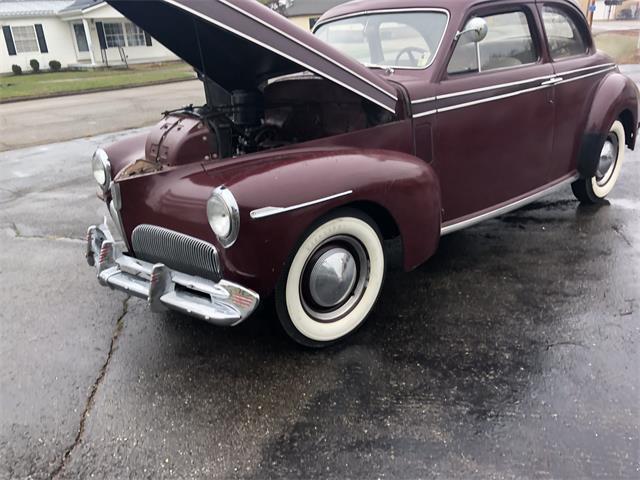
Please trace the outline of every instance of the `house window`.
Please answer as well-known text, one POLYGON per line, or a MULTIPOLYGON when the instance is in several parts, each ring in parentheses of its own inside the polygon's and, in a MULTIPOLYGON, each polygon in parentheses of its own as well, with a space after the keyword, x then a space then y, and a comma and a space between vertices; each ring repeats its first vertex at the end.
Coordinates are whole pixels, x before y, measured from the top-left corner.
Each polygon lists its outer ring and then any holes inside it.
POLYGON ((132 47, 135 46, 146 46, 144 31, 136 25, 132 23, 126 23, 125 25, 127 41, 128 46, 132 47))
POLYGON ((104 23, 103 26, 107 48, 125 47, 125 37, 122 24, 120 23, 104 23))
POLYGON ((27 26, 12 26, 11 29, 16 51, 18 53, 40 52, 40 51, 35 29, 33 25, 27 26))

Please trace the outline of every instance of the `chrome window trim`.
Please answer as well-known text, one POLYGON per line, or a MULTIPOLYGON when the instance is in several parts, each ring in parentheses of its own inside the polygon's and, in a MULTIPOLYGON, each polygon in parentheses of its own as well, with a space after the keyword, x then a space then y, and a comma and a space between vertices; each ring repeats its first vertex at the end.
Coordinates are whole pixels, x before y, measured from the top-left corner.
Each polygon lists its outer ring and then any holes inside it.
POLYGON ((443 8, 429 7, 409 7, 405 8, 386 8, 360 11, 328 18, 321 21, 316 22, 312 31, 313 34, 321 25, 344 19, 365 15, 384 13, 398 13, 432 11, 444 13, 450 18, 450 14, 449 10, 443 8))
POLYGON ((329 56, 321 52, 306 44, 302 43, 294 37, 274 26, 267 23, 250 13, 231 3, 226 0, 218 0, 218 1, 239 12, 259 23, 282 35, 310 51, 318 55, 355 76, 364 82, 368 84, 397 101, 398 97, 392 94, 383 88, 371 82, 361 75, 329 56))
POLYGON ((490 219, 503 215, 527 205, 578 179, 579 175, 570 175, 569 177, 556 183, 551 186, 533 194, 504 206, 462 221, 441 227, 441 236, 447 235, 475 225, 484 221, 490 219))
POLYGON ((268 217, 315 205, 348 195, 353 193, 352 189, 344 192, 303 203, 286 207, 277 207, 269 206, 257 209, 250 212, 251 218, 255 220, 268 217))
POLYGON ((327 19, 321 22, 317 22, 312 31, 314 35, 316 31, 320 26, 347 18, 369 15, 389 13, 433 12, 444 13, 447 17, 444 29, 439 42, 433 54, 430 62, 425 67, 409 67, 367 64, 367 67, 398 70, 425 70, 433 64, 443 44, 445 35, 449 26, 451 16, 449 10, 442 8, 426 8, 417 7, 413 8, 398 8, 390 9, 368 10, 343 15, 327 19))
POLYGON ((289 55, 279 50, 244 33, 195 10, 174 0, 162 0, 178 8, 188 12, 213 24, 223 29, 277 54, 323 77, 328 79, 341 86, 357 94, 390 112, 395 114, 395 110, 374 99, 351 86, 323 72, 318 71, 306 63, 295 59, 289 55))

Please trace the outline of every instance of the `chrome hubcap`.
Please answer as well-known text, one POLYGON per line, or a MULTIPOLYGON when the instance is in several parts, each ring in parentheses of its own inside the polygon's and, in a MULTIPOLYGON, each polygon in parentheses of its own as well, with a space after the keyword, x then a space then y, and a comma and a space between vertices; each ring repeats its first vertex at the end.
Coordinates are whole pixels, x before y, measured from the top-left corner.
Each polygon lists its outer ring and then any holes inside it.
POLYGON ((611 178, 615 169, 618 156, 618 140, 616 134, 610 134, 606 140, 600 155, 598 167, 596 173, 596 180, 599 186, 603 186, 607 184, 611 178))
POLYGON ((349 236, 336 236, 321 244, 310 256, 304 268, 300 286, 300 294, 303 307, 308 315, 316 321, 328 323, 338 321, 350 312, 359 302, 366 288, 369 276, 369 261, 364 248, 358 240, 349 236))
POLYGON ((352 254, 344 248, 332 248, 321 255, 311 270, 309 282, 309 287, 311 296, 316 303, 321 307, 330 308, 342 303, 351 292, 355 284, 357 277, 357 271, 356 262, 352 254))

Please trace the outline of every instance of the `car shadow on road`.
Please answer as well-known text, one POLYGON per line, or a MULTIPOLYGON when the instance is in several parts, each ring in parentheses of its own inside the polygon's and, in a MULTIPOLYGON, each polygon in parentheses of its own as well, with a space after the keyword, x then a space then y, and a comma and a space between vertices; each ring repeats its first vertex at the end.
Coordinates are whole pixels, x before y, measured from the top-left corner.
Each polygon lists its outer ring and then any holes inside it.
MULTIPOLYGON (((443 238, 438 253, 423 266, 408 274, 390 273, 378 307, 366 325, 345 342, 322 351, 306 350, 288 341, 278 329, 271 304, 238 328, 222 330, 174 313, 154 317, 167 341, 157 344, 157 357, 173 358, 171 368, 193 379, 190 395, 207 397, 216 383, 211 377, 224 370, 221 388, 230 376, 244 380, 229 391, 229 401, 262 405, 260 413, 237 407, 238 420, 252 414, 287 420, 261 445, 260 462, 243 471, 253 478, 293 477, 318 478, 366 477, 373 471, 386 471, 390 476, 425 475, 435 472, 443 463, 462 472, 473 472, 487 448, 482 439, 498 439, 485 462, 500 465, 499 443, 508 439, 523 418, 530 426, 540 420, 525 409, 545 389, 544 382, 554 382, 565 366, 550 375, 547 363, 553 346, 574 337, 573 317, 580 314, 581 297, 589 293, 576 274, 592 269, 582 249, 567 250, 566 245, 578 228, 586 228, 598 209, 576 208, 575 202, 560 202, 537 205, 470 230, 443 238), (452 449, 466 452, 467 457, 452 453, 452 449), (507 431, 495 436, 500 427, 507 431)), ((526 461, 524 450, 516 456, 526 461)))

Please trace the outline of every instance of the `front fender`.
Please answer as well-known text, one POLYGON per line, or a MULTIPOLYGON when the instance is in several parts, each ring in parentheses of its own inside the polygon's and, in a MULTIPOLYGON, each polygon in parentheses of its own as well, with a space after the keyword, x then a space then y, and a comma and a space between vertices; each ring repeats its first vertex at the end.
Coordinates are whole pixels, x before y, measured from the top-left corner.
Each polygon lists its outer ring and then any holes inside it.
POLYGON ((578 171, 583 178, 590 178, 595 174, 599 159, 599 154, 611 126, 620 116, 624 112, 630 112, 630 117, 626 121, 625 128, 627 135, 625 142, 630 148, 634 149, 637 135, 639 94, 636 85, 628 78, 618 72, 613 72, 602 79, 596 90, 587 120, 580 150, 578 164, 578 171))
POLYGON ((366 202, 385 209, 394 220, 402 238, 405 269, 413 269, 435 253, 440 236, 441 216, 440 187, 435 171, 424 161, 410 155, 390 151, 345 149, 324 151, 313 149, 279 156, 271 161, 240 165, 232 169, 214 169, 209 172, 215 179, 215 184, 227 186, 235 196, 241 211, 240 234, 235 244, 228 249, 221 249, 226 277, 254 289, 263 295, 271 292, 289 259, 304 235, 317 220, 336 208, 366 202), (261 218, 252 218, 251 212, 268 207, 290 208, 342 193, 344 195, 301 208, 297 208, 261 218))

